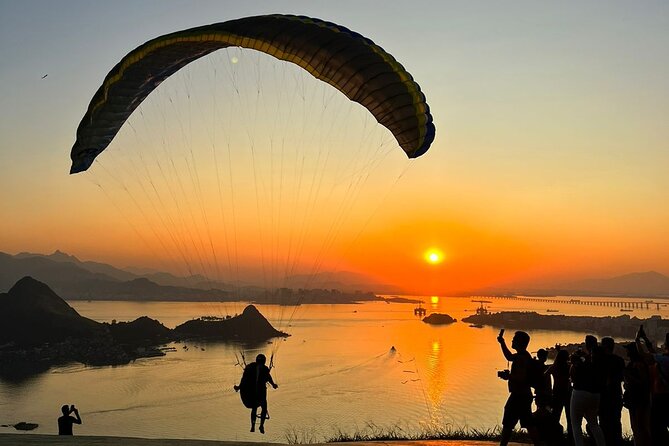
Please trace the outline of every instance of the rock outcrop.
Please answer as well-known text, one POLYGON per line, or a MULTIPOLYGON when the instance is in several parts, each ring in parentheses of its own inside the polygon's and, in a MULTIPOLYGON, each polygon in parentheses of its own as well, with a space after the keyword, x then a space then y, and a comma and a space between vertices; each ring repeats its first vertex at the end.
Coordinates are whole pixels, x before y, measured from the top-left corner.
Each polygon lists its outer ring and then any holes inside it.
POLYGON ((285 337, 289 335, 275 329, 255 307, 250 305, 238 316, 220 320, 205 318, 189 321, 171 330, 158 321, 145 316, 130 322, 99 323, 80 315, 45 284, 30 277, 23 277, 8 292, 0 295, 0 374, 6 375, 21 369, 43 371, 53 365, 77 362, 89 365, 116 365, 125 364, 138 358, 165 355, 159 345, 176 340, 190 338, 252 342, 264 341, 276 337, 285 337))
POLYGON ((447 314, 433 313, 423 319, 423 322, 433 325, 446 325, 456 322, 458 321, 447 314))
POLYGON ((242 314, 231 318, 215 320, 207 319, 197 319, 186 322, 176 327, 173 331, 181 337, 187 337, 217 339, 232 340, 257 341, 270 339, 276 337, 284 337, 288 336, 287 334, 276 330, 258 310, 255 306, 249 305, 243 310, 242 314))
POLYGON ((109 324, 105 324, 114 340, 123 344, 129 344, 133 343, 138 344, 154 344, 167 342, 172 339, 172 331, 157 320, 143 316, 131 322, 121 322, 109 324))

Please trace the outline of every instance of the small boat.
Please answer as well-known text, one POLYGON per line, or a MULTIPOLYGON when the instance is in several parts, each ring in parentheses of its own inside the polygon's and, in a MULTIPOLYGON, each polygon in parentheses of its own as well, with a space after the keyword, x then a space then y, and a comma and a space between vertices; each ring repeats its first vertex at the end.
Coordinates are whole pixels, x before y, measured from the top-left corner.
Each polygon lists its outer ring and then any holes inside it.
POLYGON ((558 312, 561 310, 553 309, 547 309, 546 312, 558 312))
POLYGON ((626 308, 621 308, 620 311, 623 312, 632 312, 635 310, 626 308))
POLYGON ((414 315, 419 316, 425 316, 426 314, 426 309, 422 307, 422 304, 419 304, 419 306, 415 308, 414 309, 414 315))
POLYGON ((483 328, 483 325, 481 324, 470 324, 469 327, 474 328, 483 328))
POLYGON ((491 303, 493 303, 491 301, 479 300, 472 300, 472 302, 479 303, 480 303, 480 305, 476 310, 476 315, 479 316, 485 316, 489 314, 488 308, 484 306, 484 304, 491 303))

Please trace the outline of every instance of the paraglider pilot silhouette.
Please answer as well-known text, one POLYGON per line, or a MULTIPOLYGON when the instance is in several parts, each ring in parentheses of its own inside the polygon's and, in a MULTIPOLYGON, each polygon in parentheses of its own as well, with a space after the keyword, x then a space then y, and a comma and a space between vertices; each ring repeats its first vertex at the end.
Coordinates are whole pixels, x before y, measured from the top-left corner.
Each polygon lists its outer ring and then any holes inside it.
POLYGON ((268 382, 275 390, 279 386, 275 384, 270 373, 270 369, 266 365, 266 357, 262 354, 258 354, 255 362, 248 364, 245 368, 239 385, 234 385, 234 390, 240 393, 241 398, 244 405, 251 410, 251 432, 255 432, 255 426, 257 415, 257 408, 261 408, 259 431, 264 434, 264 421, 269 418, 268 414, 267 395, 267 386, 268 382))

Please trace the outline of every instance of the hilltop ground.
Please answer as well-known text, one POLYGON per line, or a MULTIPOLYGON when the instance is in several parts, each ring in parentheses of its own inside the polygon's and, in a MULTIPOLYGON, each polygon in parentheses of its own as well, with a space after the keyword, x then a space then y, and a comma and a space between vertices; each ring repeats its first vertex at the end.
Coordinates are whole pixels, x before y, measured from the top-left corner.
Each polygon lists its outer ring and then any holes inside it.
MULTIPOLYGON (((258 446, 269 445, 277 443, 265 443, 203 440, 147 439, 119 437, 85 436, 61 437, 53 435, 19 434, 0 434, 0 446, 36 446, 40 445, 59 446, 83 445, 90 446, 210 446, 230 446, 237 445, 258 446)), ((405 446, 492 446, 498 443, 483 441, 455 440, 431 440, 429 441, 392 441, 341 443, 331 443, 327 445, 356 446, 376 446, 380 445, 405 446)), ((520 446, 520 443, 510 443, 511 446, 520 446)))

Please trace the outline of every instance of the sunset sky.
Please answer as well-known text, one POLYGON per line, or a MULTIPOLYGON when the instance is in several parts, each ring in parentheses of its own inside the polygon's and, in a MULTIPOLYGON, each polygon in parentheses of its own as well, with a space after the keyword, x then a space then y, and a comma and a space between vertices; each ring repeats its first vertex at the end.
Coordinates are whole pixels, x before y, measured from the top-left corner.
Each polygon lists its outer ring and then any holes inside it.
MULTIPOLYGON (((355 271, 413 292, 439 294, 511 283, 540 283, 564 278, 606 277, 629 272, 655 270, 669 275, 669 6, 666 2, 450 2, 340 1, 336 2, 122 1, 0 1, 0 251, 13 254, 23 251, 48 253, 60 249, 81 259, 180 271, 208 262, 209 243, 217 245, 219 260, 225 256, 222 246, 232 230, 223 228, 226 213, 212 188, 189 203, 208 216, 209 228, 185 229, 191 219, 173 220, 180 210, 162 210, 147 216, 138 210, 160 205, 160 199, 146 204, 137 195, 115 195, 114 176, 145 140, 166 138, 159 133, 172 122, 160 113, 174 100, 186 100, 181 86, 203 100, 227 94, 207 69, 215 62, 205 61, 149 98, 143 118, 121 132, 116 143, 117 159, 102 160, 103 170, 70 176, 70 153, 77 127, 91 98, 110 69, 130 50, 156 36, 191 27, 252 15, 286 13, 311 16, 338 23, 367 36, 397 58, 420 84, 434 117, 438 135, 428 153, 410 163, 379 128, 373 137, 383 141, 389 153, 361 193, 331 247, 321 248, 332 221, 323 202, 318 200, 307 224, 298 272, 338 270, 355 271), (203 249, 185 254, 167 246, 177 237, 182 248, 188 236, 203 249), (443 254, 443 261, 432 264, 424 256, 432 248, 443 254)), ((247 214, 256 222, 238 222, 233 234, 244 247, 234 263, 249 274, 260 274, 259 267, 284 270, 277 258, 299 249, 282 227, 292 216, 293 202, 255 202, 253 187, 245 188, 246 175, 240 175, 237 218, 245 218, 240 202, 253 202, 247 214)), ((334 149, 333 163, 346 164, 345 150, 358 127, 367 129, 364 116, 340 99, 340 114, 353 122, 320 144, 334 149)), ((199 123, 186 118, 174 125, 189 123, 188 143, 197 149, 205 145, 217 113, 198 112, 199 123)), ((225 123, 216 142, 244 140, 248 131, 225 123), (227 125, 237 129, 237 136, 221 136, 227 125)), ((302 134, 287 119, 282 124, 289 140, 302 134)), ((283 96, 270 86, 265 94, 269 102, 279 104, 283 96)), ((199 173, 209 181, 215 176, 205 165, 199 173)), ((292 182, 292 170, 286 170, 280 181, 292 182)), ((274 166, 260 163, 260 171, 274 172, 274 166)), ((255 138, 277 142, 258 130, 255 138)), ((218 61, 227 64, 231 57, 218 55, 218 61)))

